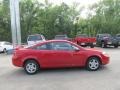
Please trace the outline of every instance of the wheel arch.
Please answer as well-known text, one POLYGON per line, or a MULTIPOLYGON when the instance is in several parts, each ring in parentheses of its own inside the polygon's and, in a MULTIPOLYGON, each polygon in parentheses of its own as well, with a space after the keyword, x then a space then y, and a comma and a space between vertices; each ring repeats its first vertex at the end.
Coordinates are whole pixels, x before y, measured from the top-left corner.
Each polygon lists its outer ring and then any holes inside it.
POLYGON ((23 65, 24 68, 25 63, 30 60, 32 60, 36 62, 39 66, 40 68, 40 64, 36 58, 26 58, 25 60, 24 58, 23 65))

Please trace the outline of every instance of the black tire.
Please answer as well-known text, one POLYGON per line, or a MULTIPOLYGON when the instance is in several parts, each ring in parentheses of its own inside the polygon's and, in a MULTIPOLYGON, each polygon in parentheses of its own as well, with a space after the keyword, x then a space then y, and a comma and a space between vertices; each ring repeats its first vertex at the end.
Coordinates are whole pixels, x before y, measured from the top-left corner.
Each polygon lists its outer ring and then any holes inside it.
POLYGON ((95 71, 99 69, 101 65, 101 63, 98 57, 90 57, 87 62, 86 65, 86 69, 90 71, 95 71))
POLYGON ((106 46, 105 42, 101 42, 101 47, 103 48, 107 48, 107 44, 106 46))
POLYGON ((118 48, 118 47, 117 43, 115 46, 114 44, 114 48, 118 48))
POLYGON ((30 75, 36 74, 40 68, 38 63, 34 60, 27 60, 29 61, 25 62, 24 67, 25 72, 30 75))
POLYGON ((7 51, 5 47, 3 50, 3 53, 7 53, 7 51))
POLYGON ((94 48, 95 47, 92 43, 90 46, 90 48, 94 48))

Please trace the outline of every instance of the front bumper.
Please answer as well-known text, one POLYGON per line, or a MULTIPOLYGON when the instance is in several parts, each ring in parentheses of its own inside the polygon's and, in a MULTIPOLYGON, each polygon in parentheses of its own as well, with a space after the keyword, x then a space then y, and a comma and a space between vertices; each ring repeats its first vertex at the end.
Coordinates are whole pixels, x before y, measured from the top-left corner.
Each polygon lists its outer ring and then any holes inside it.
POLYGON ((102 65, 105 65, 110 63, 110 57, 107 55, 102 55, 102 65))

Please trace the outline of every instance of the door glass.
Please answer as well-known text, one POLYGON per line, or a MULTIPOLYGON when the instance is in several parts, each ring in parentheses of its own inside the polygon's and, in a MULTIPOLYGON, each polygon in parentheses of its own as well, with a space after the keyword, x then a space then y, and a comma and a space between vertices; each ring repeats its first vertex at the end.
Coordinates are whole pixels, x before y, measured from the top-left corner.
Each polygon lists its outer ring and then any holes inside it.
POLYGON ((70 50, 73 50, 72 46, 71 45, 71 44, 64 42, 56 42, 52 43, 52 49, 55 50, 68 50, 66 51, 70 50))
POLYGON ((81 50, 79 48, 73 45, 72 46, 72 47, 74 51, 77 50, 81 50))
POLYGON ((40 50, 51 50, 51 44, 42 44, 44 45, 37 46, 33 49, 40 50))

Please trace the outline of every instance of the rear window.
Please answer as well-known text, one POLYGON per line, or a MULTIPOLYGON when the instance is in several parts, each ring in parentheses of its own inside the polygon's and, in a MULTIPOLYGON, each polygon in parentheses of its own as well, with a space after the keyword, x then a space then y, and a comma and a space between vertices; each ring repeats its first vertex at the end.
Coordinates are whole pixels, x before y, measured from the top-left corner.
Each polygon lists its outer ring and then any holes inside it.
POLYGON ((41 35, 37 35, 33 36, 29 36, 28 38, 28 41, 33 41, 42 40, 42 39, 41 35))

